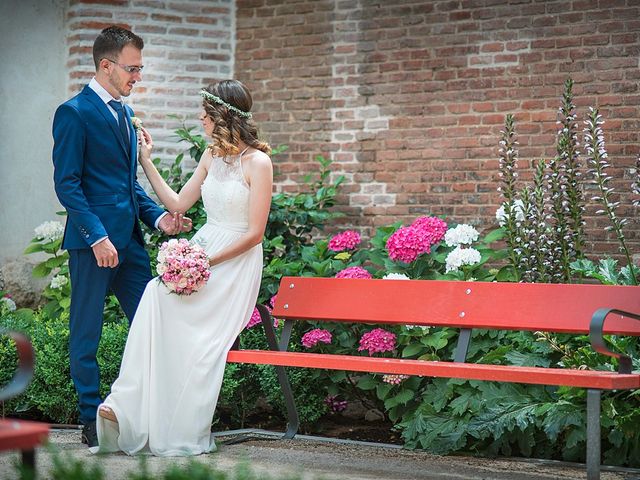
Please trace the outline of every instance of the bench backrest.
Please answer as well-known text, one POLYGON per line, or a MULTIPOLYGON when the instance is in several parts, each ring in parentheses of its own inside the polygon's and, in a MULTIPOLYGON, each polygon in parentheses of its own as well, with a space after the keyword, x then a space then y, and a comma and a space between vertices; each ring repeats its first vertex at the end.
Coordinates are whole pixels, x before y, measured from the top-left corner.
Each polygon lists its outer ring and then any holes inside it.
MULTIPOLYGON (((540 331, 587 334, 592 315, 598 308, 615 308, 640 315, 640 287, 572 284, 534 284, 495 282, 476 282, 417 280, 389 280, 282 277, 273 316, 284 319, 398 324, 540 331)), ((640 335, 640 321, 618 315, 609 315, 603 333, 640 335)))

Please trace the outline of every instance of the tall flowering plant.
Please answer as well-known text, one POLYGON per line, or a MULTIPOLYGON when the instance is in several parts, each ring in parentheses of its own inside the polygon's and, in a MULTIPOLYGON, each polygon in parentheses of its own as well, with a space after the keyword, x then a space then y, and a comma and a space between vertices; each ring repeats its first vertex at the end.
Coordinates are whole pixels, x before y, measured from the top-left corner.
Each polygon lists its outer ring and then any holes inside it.
POLYGON ((209 259, 206 253, 200 246, 190 243, 185 239, 173 239, 162 244, 159 250, 158 257, 157 271, 159 276, 159 281, 166 285, 169 290, 179 295, 190 295, 201 289, 206 283, 210 276, 209 259))
POLYGON ((69 254, 61 247, 64 231, 64 225, 58 220, 44 222, 34 229, 34 236, 24 253, 29 254, 37 253, 44 254, 48 257, 34 266, 32 274, 37 278, 51 277, 51 281, 44 289, 42 295, 48 301, 43 308, 46 315, 50 317, 59 317, 64 311, 68 312, 70 305, 70 288, 68 262, 69 254))

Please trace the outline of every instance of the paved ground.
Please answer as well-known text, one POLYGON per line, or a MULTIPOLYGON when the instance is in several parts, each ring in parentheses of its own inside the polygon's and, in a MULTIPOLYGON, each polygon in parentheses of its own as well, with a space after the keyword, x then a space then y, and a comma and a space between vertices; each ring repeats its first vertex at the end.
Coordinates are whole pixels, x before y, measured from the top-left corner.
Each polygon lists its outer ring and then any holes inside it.
MULTIPOLYGON (((261 439, 233 445, 220 444, 217 453, 195 457, 198 461, 224 471, 232 471, 239 464, 248 462, 260 478, 269 478, 273 480, 295 475, 304 480, 427 480, 435 479, 458 480, 538 480, 581 479, 586 478, 584 467, 557 463, 536 462, 512 460, 494 460, 465 457, 442 457, 390 447, 371 446, 364 443, 338 443, 321 441, 316 437, 303 437, 290 441, 261 439)), ((52 431, 51 440, 54 446, 64 454, 88 462, 96 462, 100 464, 108 480, 126 479, 127 473, 138 469, 139 459, 121 455, 92 456, 79 441, 79 432, 70 430, 52 431)), ((0 480, 16 478, 13 464, 19 456, 14 453, 1 453, 0 458, 0 480)), ((150 472, 161 472, 170 466, 187 462, 185 458, 165 458, 149 457, 147 462, 150 472)), ((602 480, 640 480, 640 471, 603 471, 602 480)), ((51 455, 45 450, 40 449, 37 454, 39 478, 45 479, 51 465, 51 455)))

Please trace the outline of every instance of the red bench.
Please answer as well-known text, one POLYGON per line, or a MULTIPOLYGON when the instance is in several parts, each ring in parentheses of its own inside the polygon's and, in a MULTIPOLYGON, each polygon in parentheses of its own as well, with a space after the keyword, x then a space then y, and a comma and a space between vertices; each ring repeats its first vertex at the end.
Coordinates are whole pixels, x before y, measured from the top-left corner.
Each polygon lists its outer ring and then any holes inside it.
POLYGON ((263 325, 271 350, 231 350, 228 356, 228 362, 275 365, 285 398, 289 423, 284 438, 292 438, 298 430, 298 418, 284 366, 341 370, 533 384, 587 388, 587 479, 600 479, 600 418, 601 390, 640 389, 640 373, 631 373, 631 358, 609 351, 602 334, 640 335, 640 287, 626 286, 463 282, 419 280, 381 280, 284 277, 281 281, 272 317, 285 320, 281 338, 277 339, 267 310, 259 305, 263 325), (357 355, 337 355, 286 351, 294 321, 357 322, 371 324, 401 324, 461 328, 453 362, 382 358, 357 355), (589 334, 593 348, 600 353, 619 358, 619 372, 582 370, 566 368, 528 367, 466 363, 472 328, 539 331, 582 335, 589 334))
MULTIPOLYGON (((44 423, 7 419, 0 419, 0 451, 11 450, 20 450, 23 464, 35 472, 35 447, 42 444, 48 439, 49 425, 44 423)), ((11 380, 0 392, 0 401, 4 401, 18 395, 24 391, 30 382, 34 372, 34 352, 29 339, 22 334, 12 331, 0 330, 0 334, 8 335, 14 340, 18 354, 18 365, 15 375, 11 380)))

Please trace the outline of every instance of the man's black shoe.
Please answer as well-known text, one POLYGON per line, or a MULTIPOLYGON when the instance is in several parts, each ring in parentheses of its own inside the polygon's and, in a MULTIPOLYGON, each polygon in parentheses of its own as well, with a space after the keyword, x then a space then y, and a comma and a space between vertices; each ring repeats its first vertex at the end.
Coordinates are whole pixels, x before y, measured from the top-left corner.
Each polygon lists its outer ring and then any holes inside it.
POLYGON ((92 421, 83 426, 81 438, 82 443, 86 444, 90 447, 98 446, 98 442, 96 426, 96 422, 92 421))

